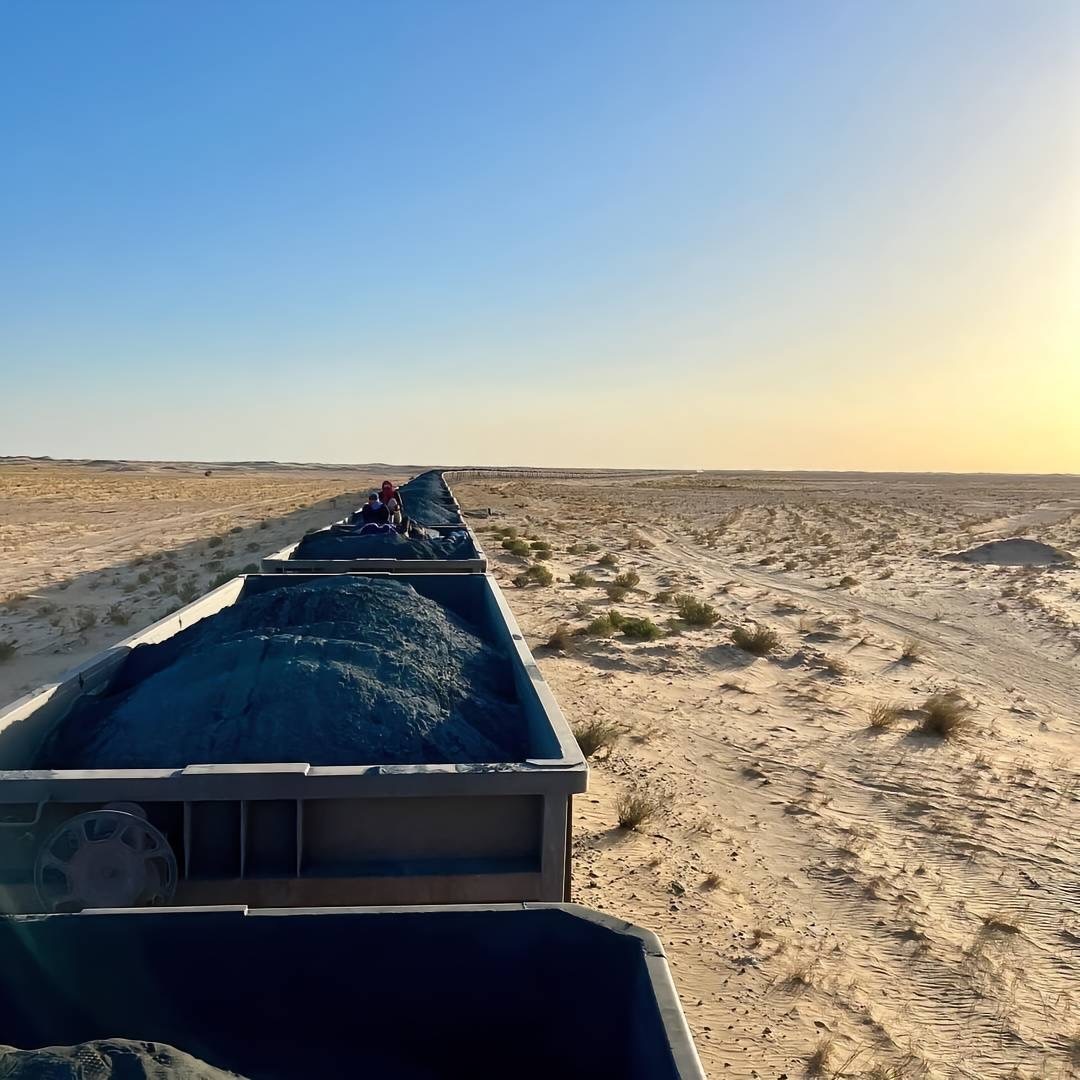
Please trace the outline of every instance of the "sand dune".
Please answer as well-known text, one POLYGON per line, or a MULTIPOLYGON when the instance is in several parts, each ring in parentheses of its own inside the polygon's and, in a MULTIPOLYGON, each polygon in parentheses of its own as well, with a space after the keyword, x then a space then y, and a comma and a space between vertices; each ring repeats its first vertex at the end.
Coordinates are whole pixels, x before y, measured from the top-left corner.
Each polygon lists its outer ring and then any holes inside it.
POLYGON ((1073 554, 1062 549, 1025 537, 1013 537, 987 541, 961 551, 947 553, 942 557, 949 560, 984 565, 1015 566, 1047 566, 1072 563, 1076 560, 1073 554))

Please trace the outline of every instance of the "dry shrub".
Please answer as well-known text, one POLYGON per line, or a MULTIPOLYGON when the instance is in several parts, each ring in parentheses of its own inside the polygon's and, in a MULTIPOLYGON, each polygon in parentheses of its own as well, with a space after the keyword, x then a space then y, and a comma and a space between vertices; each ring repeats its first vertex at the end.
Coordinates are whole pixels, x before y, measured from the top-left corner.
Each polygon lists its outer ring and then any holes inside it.
POLYGON ((807 1074, 814 1077, 828 1075, 833 1045, 831 1038, 826 1037, 821 1039, 807 1061, 807 1074))
POLYGON ((682 621, 691 626, 706 627, 712 626, 719 618, 717 610, 709 603, 686 593, 682 593, 675 596, 675 602, 679 617, 682 621))
POLYGON ((613 567, 617 565, 618 561, 617 557, 613 554, 609 552, 600 557, 598 561, 598 565, 609 567, 613 567))
POLYGON ((617 740, 619 733, 617 726, 612 722, 599 717, 594 717, 573 728, 573 733, 582 752, 586 758, 590 758, 601 749, 610 749, 617 740))
POLYGON ((597 585, 597 579, 592 575, 583 570, 579 570, 570 574, 569 579, 570 583, 578 588, 585 588, 597 585))
POLYGON ((859 583, 857 579, 850 575, 846 575, 841 577, 838 583, 839 587, 844 588, 851 588, 859 583))
POLYGON ((1020 934, 1020 929, 1018 925, 1010 920, 995 916, 986 916, 981 919, 983 930, 988 933, 997 933, 1009 936, 1020 934))
POLYGON ((528 542, 520 539, 509 538, 502 541, 501 547, 513 555, 520 557, 527 557, 531 554, 531 549, 528 542))
POLYGON ((894 703, 878 702, 871 706, 868 713, 869 719, 869 726, 874 729, 887 729, 896 723, 901 715, 901 707, 894 703))
POLYGON ((592 636, 601 636, 610 637, 621 628, 626 620, 618 611, 614 609, 594 619, 586 628, 586 633, 592 636))
POLYGON ((819 973, 819 959, 815 957, 796 964, 789 972, 784 981, 785 985, 791 988, 808 987, 814 985, 819 973))
POLYGON ((662 795, 643 786, 637 786, 624 792, 616 801, 616 810, 619 828, 635 830, 658 813, 667 802, 662 795))
POLYGON ((634 589, 640 582, 640 577, 638 573, 632 569, 616 575, 613 584, 627 590, 634 589))
POLYGON ((17 642, 13 639, 0 640, 0 662, 10 660, 14 655, 18 647, 17 642))
POLYGON ((658 639, 663 633, 662 629, 646 617, 629 617, 622 620, 621 630, 624 636, 632 640, 641 641, 650 641, 658 639))
POLYGON ((902 643, 900 661, 906 663, 914 663, 922 659, 925 654, 925 647, 922 642, 912 637, 907 637, 902 643))
POLYGON ((948 740, 958 737, 968 731, 972 725, 973 707, 956 692, 946 692, 929 696, 921 707, 922 716, 917 730, 923 734, 948 740))
POLYGON ((199 594, 199 588, 195 582, 189 580, 178 585, 176 589, 176 596, 185 604, 190 603, 196 599, 199 594))
POLYGON ((110 624, 123 626, 130 622, 130 615, 118 604, 113 604, 108 610, 105 617, 110 624))
POLYGON ((548 648, 564 652, 569 650, 573 641, 573 633, 572 629, 568 623, 560 623, 550 636, 546 644, 548 648))
POLYGON ((667 604, 671 602, 675 594, 673 589, 666 589, 657 592, 653 598, 654 602, 660 604, 667 604))
POLYGON ((833 656, 826 656, 822 663, 823 669, 833 676, 844 676, 849 674, 850 670, 849 666, 842 658, 833 656))
POLYGON ((617 602, 624 600, 629 593, 630 589, 616 584, 609 584, 605 587, 605 591, 610 600, 617 602))
POLYGON ((732 641, 739 648, 756 656, 765 656, 774 651, 779 645, 779 638, 774 630, 755 625, 751 627, 738 627, 732 633, 732 641))
POLYGON ((534 584, 541 586, 550 586, 554 580, 554 575, 550 569, 542 565, 534 564, 513 579, 514 585, 522 588, 534 584))

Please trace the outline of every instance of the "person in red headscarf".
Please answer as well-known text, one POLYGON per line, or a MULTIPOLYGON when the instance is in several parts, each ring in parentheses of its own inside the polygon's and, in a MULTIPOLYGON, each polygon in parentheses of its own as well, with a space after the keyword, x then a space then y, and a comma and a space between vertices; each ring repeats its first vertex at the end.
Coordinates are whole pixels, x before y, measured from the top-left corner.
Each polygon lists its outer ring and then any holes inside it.
POLYGON ((382 483, 380 493, 381 503, 388 508, 390 523, 399 526, 403 523, 404 509, 400 494, 391 482, 387 480, 382 483))

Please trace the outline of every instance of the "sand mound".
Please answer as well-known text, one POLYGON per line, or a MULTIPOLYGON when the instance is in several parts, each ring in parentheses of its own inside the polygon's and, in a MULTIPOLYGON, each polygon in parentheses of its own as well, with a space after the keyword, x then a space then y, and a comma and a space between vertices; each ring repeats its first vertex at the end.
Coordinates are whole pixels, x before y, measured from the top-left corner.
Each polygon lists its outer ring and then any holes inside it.
POLYGON ((22 1050, 0 1045, 0 1075, 6 1080, 237 1080, 237 1074, 217 1069, 179 1050, 161 1043, 108 1039, 61 1047, 49 1047, 33 1050, 22 1050))
POLYGON ((984 565, 1031 566, 1047 566, 1073 563, 1076 559, 1069 552, 1029 538, 1013 537, 989 541, 964 550, 945 554, 941 557, 949 560, 984 565))
POLYGON ((467 624, 399 580, 358 578, 328 578, 253 594, 161 644, 138 647, 127 660, 105 696, 80 702, 53 732, 40 753, 37 768, 179 768, 196 763, 306 762, 318 765, 472 763, 523 760, 526 750, 525 724, 515 699, 511 672, 505 657, 483 642, 467 624))

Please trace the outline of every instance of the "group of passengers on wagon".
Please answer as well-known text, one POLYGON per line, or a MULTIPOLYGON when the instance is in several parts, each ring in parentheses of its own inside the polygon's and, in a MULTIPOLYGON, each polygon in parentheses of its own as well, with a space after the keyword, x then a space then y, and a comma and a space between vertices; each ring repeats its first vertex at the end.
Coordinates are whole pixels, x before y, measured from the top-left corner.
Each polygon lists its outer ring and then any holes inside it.
POLYGON ((350 516, 350 524, 361 524, 359 534, 364 535, 394 532, 409 536, 415 528, 405 513, 401 494, 389 480, 383 482, 379 491, 373 491, 369 494, 367 503, 350 516))

